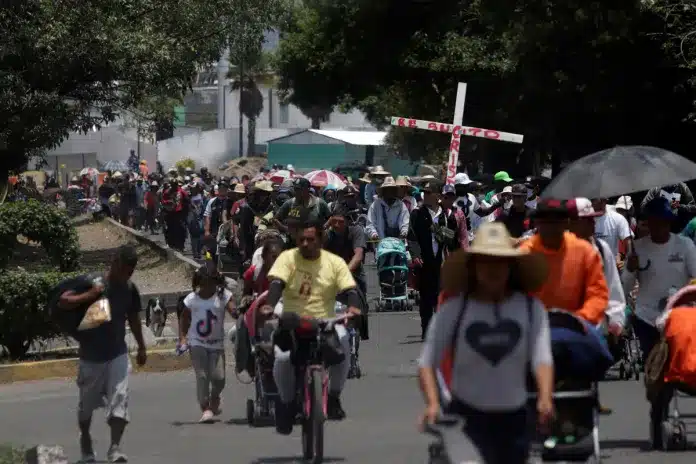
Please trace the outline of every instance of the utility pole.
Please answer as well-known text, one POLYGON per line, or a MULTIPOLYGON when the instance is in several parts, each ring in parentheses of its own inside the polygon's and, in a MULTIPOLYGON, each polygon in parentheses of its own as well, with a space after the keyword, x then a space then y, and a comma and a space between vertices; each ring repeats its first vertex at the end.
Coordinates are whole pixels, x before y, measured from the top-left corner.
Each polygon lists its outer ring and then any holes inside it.
POLYGON ((238 65, 239 69, 239 87, 239 100, 238 104, 239 118, 239 156, 242 157, 244 156, 244 145, 243 138, 244 134, 243 121, 243 114, 241 110, 242 104, 244 81, 244 68, 243 57, 239 57, 240 61, 238 65))

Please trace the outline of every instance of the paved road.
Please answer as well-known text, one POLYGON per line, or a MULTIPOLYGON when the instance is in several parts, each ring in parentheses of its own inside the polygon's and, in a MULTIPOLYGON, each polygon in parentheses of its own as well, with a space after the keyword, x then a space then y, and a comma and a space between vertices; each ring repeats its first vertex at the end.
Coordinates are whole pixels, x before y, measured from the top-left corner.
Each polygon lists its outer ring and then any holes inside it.
MULTIPOLYGON (((272 428, 252 429, 245 424, 244 402, 252 393, 251 385, 241 385, 232 374, 224 395, 224 411, 221 422, 211 425, 195 424, 200 414, 196 407, 192 372, 162 374, 140 374, 132 378, 132 423, 126 433, 124 445, 133 462, 150 464, 206 462, 265 463, 299 463, 299 431, 290 437, 277 436, 272 428)), ((326 441, 328 462, 366 463, 421 463, 425 460, 428 438, 416 432, 415 421, 422 405, 415 379, 416 359, 420 348, 419 323, 412 314, 383 314, 372 317, 372 340, 362 345, 362 364, 366 374, 362 379, 349 381, 345 393, 345 406, 350 417, 342 423, 328 423, 326 441)), ((0 387, 0 441, 20 444, 53 443, 65 446, 71 458, 77 459, 75 416, 76 389, 72 380, 17 384, 0 387)), ((603 382, 601 389, 603 402, 614 408, 614 414, 601 419, 600 433, 604 450, 604 463, 656 463, 666 459, 675 464, 695 462, 693 452, 668 454, 642 451, 647 442, 647 411, 640 382, 632 381, 603 382)), ((96 420, 94 432, 97 450, 103 454, 107 445, 107 429, 101 420, 96 420)), ((684 401, 685 410, 694 412, 696 407, 684 401)))

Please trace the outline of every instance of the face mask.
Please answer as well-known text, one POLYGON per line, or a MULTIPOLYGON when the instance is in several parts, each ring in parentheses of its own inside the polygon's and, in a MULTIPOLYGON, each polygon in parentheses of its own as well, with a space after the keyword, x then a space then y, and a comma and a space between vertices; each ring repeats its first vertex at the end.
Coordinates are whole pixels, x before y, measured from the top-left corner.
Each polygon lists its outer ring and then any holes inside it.
POLYGON ((510 209, 512 205, 512 200, 508 200, 504 203, 503 207, 506 211, 510 209))

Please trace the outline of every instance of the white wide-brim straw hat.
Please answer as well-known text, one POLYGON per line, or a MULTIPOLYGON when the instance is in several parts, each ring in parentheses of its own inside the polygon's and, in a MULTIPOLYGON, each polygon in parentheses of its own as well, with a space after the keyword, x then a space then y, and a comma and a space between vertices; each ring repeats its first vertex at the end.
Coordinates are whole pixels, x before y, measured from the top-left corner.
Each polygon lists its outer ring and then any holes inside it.
POLYGON ((393 177, 389 176, 384 179, 383 183, 379 186, 377 190, 380 191, 384 189, 385 188, 398 188, 399 186, 396 182, 393 177))
POLYGON ((380 165, 379 165, 370 170, 370 175, 382 175, 386 176, 390 175, 390 173, 384 169, 384 167, 380 165))
POLYGON ((404 176, 398 176, 395 181, 395 185, 399 187, 411 187, 411 185, 407 178, 404 176))
POLYGON ((442 286, 443 291, 451 294, 465 292, 468 281, 467 273, 469 269, 469 260, 472 255, 479 255, 493 257, 513 259, 518 262, 516 277, 524 292, 534 292, 542 286, 548 275, 548 266, 545 257, 539 253, 531 253, 517 248, 505 225, 501 223, 494 222, 492 223, 485 223, 480 226, 472 243, 468 250, 457 250, 448 257, 441 270, 442 286))

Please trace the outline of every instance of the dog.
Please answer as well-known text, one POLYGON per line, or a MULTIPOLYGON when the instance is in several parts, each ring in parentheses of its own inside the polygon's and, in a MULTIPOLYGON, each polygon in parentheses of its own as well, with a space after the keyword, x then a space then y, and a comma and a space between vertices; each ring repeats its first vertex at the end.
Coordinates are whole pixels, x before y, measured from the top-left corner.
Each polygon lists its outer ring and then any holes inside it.
POLYGON ((148 302, 145 310, 146 322, 146 326, 151 329, 156 337, 160 337, 162 334, 166 324, 167 314, 163 301, 159 296, 148 300, 148 302))

